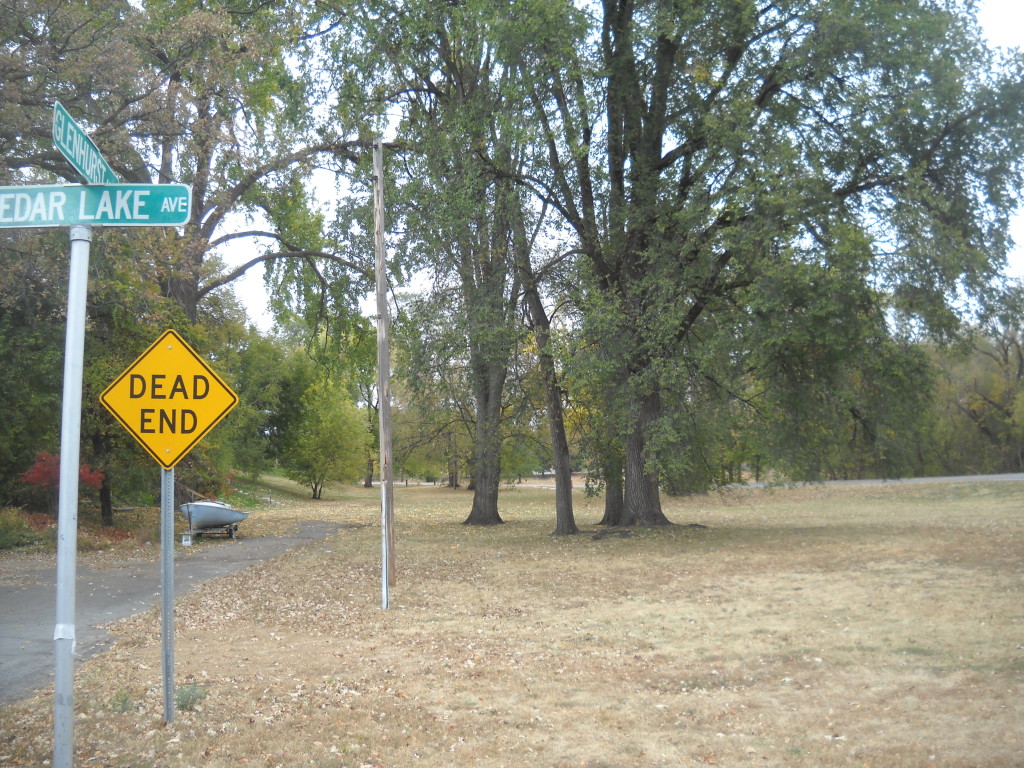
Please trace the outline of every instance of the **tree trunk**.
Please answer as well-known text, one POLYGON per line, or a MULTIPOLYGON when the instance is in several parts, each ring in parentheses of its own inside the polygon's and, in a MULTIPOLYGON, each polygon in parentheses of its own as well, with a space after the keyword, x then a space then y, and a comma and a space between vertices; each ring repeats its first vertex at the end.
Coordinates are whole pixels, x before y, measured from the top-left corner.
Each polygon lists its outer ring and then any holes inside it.
MULTIPOLYGON (((562 391, 559 385, 554 358, 550 350, 550 320, 537 291, 535 279, 531 279, 531 288, 526 291, 524 296, 536 337, 539 352, 538 358, 544 384, 547 413, 555 473, 555 499, 556 525, 553 535, 570 535, 580 532, 573 517, 571 463, 565 428, 562 404, 562 391)), ((524 259, 523 271, 528 271, 528 261, 524 259)))
POLYGON ((479 366, 484 370, 477 376, 476 399, 476 425, 473 474, 474 490, 473 502, 470 514, 463 523, 469 525, 495 525, 503 523, 498 511, 498 494, 500 483, 501 449, 501 397, 506 373, 503 363, 493 363, 488 366, 479 366))
MULTIPOLYGON (((565 430, 561 402, 561 393, 556 381, 552 381, 548 386, 548 414, 552 445, 555 474, 555 496, 556 520, 555 535, 571 535, 579 532, 574 517, 572 498, 572 482, 569 450, 565 430)), ((551 376, 554 377, 553 360, 551 360, 551 376)))
POLYGON ((173 264, 167 265, 170 272, 162 277, 161 284, 164 295, 180 306, 189 322, 195 324, 198 319, 199 291, 198 277, 203 261, 202 245, 191 243, 187 240, 182 240, 172 246, 177 259, 173 264))
POLYGON ((606 465, 604 469, 605 493, 605 500, 604 515, 598 525, 609 526, 616 526, 621 524, 623 518, 624 502, 624 493, 621 464, 613 461, 613 466, 606 465))
POLYGON ((470 514, 464 522, 465 525, 496 525, 504 523, 498 512, 498 492, 500 483, 499 466, 493 465, 482 469, 478 469, 476 473, 476 481, 477 485, 473 497, 473 502, 470 514))
POLYGON ((612 410, 606 399, 604 416, 605 422, 601 428, 603 432, 603 440, 600 450, 601 472, 605 487, 605 496, 604 515, 598 525, 607 526, 619 526, 623 518, 624 502, 623 471, 624 467, 623 453, 621 449, 621 438, 607 421, 612 410))
POLYGON ((447 452, 446 456, 447 472, 447 480, 446 487, 453 489, 460 487, 459 470, 459 464, 457 448, 457 437, 454 429, 447 433, 447 452))
POLYGON ((104 467, 99 492, 102 525, 113 528, 114 522, 112 500, 112 491, 109 478, 110 445, 111 439, 109 433, 105 431, 93 432, 89 437, 92 448, 92 457, 99 465, 104 467))
POLYGON ((651 427, 659 414, 661 406, 659 393, 656 391, 642 396, 634 409, 632 430, 626 435, 625 477, 624 498, 625 504, 620 524, 650 527, 671 524, 662 511, 657 466, 650 461, 648 442, 651 427))
POLYGON ((107 472, 104 472, 104 476, 99 490, 99 494, 101 510, 101 517, 102 525, 109 527, 113 527, 114 523, 111 489, 107 477, 107 472))

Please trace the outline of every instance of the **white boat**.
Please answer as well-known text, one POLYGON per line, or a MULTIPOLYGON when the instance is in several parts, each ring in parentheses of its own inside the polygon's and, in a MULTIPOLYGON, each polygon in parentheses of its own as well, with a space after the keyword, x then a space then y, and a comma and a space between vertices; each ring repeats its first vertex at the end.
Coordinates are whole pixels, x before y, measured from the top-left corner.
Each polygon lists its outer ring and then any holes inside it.
POLYGON ((208 500, 203 500, 180 505, 180 510, 188 522, 190 532, 196 533, 208 531, 212 529, 220 529, 234 539, 238 523, 243 521, 248 517, 248 513, 234 509, 224 502, 208 500))

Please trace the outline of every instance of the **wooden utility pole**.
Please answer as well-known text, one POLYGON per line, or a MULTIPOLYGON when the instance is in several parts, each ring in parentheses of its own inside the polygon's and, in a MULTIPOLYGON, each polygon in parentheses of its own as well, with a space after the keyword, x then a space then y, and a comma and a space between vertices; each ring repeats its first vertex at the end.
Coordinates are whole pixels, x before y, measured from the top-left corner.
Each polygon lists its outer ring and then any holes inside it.
POLYGON ((390 339, 384 235, 383 172, 383 142, 378 137, 373 144, 375 238, 378 359, 378 383, 379 417, 382 542, 382 609, 387 610, 389 606, 389 587, 394 586, 394 550, 392 444, 390 370, 390 339))

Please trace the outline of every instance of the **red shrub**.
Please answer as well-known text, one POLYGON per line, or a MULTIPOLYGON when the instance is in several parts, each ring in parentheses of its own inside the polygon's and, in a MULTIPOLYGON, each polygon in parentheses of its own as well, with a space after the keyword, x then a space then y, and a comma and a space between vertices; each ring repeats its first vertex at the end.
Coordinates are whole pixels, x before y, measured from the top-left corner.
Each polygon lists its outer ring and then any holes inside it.
MULTIPOLYGON (((36 462, 27 470, 19 476, 20 481, 46 492, 56 490, 59 486, 60 456, 43 451, 38 453, 36 462)), ((87 463, 80 466, 79 476, 81 483, 89 487, 97 489, 101 487, 104 477, 103 472, 91 469, 87 463)))

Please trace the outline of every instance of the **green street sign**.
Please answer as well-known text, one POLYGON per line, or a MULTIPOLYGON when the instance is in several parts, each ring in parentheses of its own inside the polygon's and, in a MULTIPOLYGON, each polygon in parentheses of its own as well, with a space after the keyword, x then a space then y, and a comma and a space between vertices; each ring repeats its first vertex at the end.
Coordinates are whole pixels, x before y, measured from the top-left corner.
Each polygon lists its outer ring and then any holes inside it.
POLYGON ((110 185, 47 185, 0 187, 0 228, 62 227, 79 226, 182 226, 189 221, 191 210, 191 187, 183 184, 114 184, 110 185))
POLYGON ((89 184, 117 184, 119 180, 91 139, 59 102, 55 102, 53 112, 52 135, 54 145, 75 168, 89 184))

